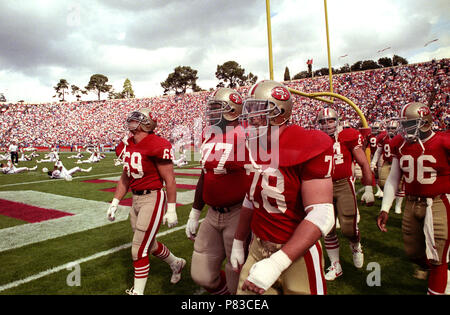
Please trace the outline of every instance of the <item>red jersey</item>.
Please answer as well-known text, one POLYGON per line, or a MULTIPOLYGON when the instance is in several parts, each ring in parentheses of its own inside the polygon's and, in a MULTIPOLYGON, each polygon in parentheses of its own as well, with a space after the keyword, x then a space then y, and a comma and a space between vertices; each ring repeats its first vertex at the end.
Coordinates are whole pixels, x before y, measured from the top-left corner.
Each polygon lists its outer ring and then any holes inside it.
POLYGON ((399 163, 405 182, 405 193, 408 195, 424 197, 431 197, 450 193, 450 134, 438 132, 423 142, 424 152, 419 142, 409 143, 405 141, 401 135, 394 137, 392 143, 393 154, 399 159, 399 163))
POLYGON ((382 131, 377 137, 377 147, 381 147, 382 149, 382 155, 384 163, 392 163, 392 159, 393 157, 392 155, 390 143, 392 139, 391 139, 386 131, 382 131))
POLYGON ((336 143, 334 141, 333 148, 334 170, 332 174, 333 181, 340 180, 340 179, 352 177, 353 174, 352 165, 354 159, 353 157, 352 150, 356 148, 362 147, 363 143, 363 139, 361 134, 356 129, 350 128, 343 129, 338 135, 336 143))
POLYGON ((116 155, 119 156, 124 149, 123 158, 124 165, 122 169, 126 170, 127 174, 130 179, 130 188, 133 190, 143 190, 147 189, 152 190, 161 189, 163 186, 163 181, 156 167, 156 162, 165 160, 169 161, 173 159, 173 153, 171 145, 168 141, 152 133, 150 133, 136 145, 132 136, 127 141, 127 146, 122 141, 116 148, 116 155))
POLYGON ((332 151, 332 141, 330 137, 321 131, 315 130, 307 130, 295 125, 287 127, 280 136, 278 143, 279 154, 275 157, 277 163, 264 163, 252 152, 252 156, 257 165, 250 163, 245 166, 251 184, 247 193, 247 198, 252 202, 254 209, 251 225, 253 233, 261 239, 281 244, 286 243, 294 232, 298 225, 306 217, 301 196, 301 189, 302 181, 317 178, 325 178, 331 176, 333 166, 332 151))
POLYGON ((370 134, 367 139, 368 139, 368 143, 370 150, 371 158, 374 155, 377 148, 377 136, 373 135, 375 134, 370 134))
POLYGON ((246 159, 245 137, 241 130, 241 126, 232 129, 228 128, 226 134, 212 134, 210 138, 203 142, 201 149, 201 163, 204 175, 203 194, 203 201, 210 206, 227 207, 243 202, 247 188, 247 179, 244 166, 246 159))

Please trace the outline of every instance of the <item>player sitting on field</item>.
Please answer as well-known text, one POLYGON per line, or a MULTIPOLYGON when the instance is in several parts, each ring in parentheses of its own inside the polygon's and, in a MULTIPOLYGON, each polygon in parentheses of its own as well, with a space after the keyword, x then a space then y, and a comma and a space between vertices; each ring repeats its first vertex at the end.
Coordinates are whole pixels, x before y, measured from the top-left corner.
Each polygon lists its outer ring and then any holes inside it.
POLYGON ((57 162, 59 159, 59 155, 56 149, 52 149, 52 151, 41 160, 37 160, 36 162, 38 163, 49 162, 57 162))
POLYGON ((53 179, 64 179, 67 181, 71 181, 72 179, 72 175, 77 172, 89 172, 93 169, 91 167, 87 169, 83 169, 79 167, 75 167, 69 170, 67 170, 61 161, 57 161, 54 166, 54 169, 50 171, 46 168, 41 169, 43 172, 48 174, 49 177, 53 179))
POLYGON ((31 168, 25 167, 15 167, 11 161, 10 159, 6 164, 4 163, 0 163, 0 171, 4 174, 15 174, 27 171, 33 171, 37 169, 37 165, 31 168))

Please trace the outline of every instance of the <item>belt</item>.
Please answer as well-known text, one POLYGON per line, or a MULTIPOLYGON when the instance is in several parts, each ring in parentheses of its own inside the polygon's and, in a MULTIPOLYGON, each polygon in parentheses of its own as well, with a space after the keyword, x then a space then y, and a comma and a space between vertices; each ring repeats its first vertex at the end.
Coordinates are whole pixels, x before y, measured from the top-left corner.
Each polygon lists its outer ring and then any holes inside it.
POLYGON ((425 197, 417 196, 407 195, 406 198, 407 200, 412 201, 423 202, 427 202, 425 201, 429 198, 434 200, 436 198, 440 196, 440 195, 432 197, 425 197))
POLYGON ((132 190, 132 193, 135 195, 144 195, 149 194, 153 191, 151 190, 132 190))
POLYGON ((211 206, 211 209, 220 213, 228 213, 235 209, 238 206, 240 206, 240 204, 235 204, 237 205, 233 205, 229 207, 223 207, 215 206, 211 206))

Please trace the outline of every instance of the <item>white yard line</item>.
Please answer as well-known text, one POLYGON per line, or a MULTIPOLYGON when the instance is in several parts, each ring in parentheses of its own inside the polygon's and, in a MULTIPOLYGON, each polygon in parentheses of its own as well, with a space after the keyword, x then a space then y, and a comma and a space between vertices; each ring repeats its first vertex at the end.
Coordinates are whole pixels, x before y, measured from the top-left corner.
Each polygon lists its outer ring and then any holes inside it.
MULTIPOLYGON (((0 185, 0 187, 9 187, 23 185, 39 183, 48 182, 60 181, 64 179, 46 179, 48 180, 43 180, 30 182, 26 182, 9 184, 0 185)), ((97 177, 113 175, 121 174, 122 173, 118 173, 114 172, 116 173, 109 173, 92 175, 82 176, 77 176, 73 177, 73 180, 79 179, 83 179, 93 177, 97 177)))
MULTIPOLYGON (((131 247, 131 243, 127 243, 117 247, 104 251, 97 253, 93 255, 70 262, 47 270, 20 280, 14 281, 10 283, 0 286, 0 292, 7 290, 38 279, 45 277, 49 275, 63 270, 67 270, 71 268, 76 265, 90 261, 105 256, 109 255, 114 253, 131 247)), ((180 230, 184 229, 187 225, 183 225, 157 234, 156 237, 161 237, 180 230)), ((201 218, 200 222, 204 220, 201 218)))

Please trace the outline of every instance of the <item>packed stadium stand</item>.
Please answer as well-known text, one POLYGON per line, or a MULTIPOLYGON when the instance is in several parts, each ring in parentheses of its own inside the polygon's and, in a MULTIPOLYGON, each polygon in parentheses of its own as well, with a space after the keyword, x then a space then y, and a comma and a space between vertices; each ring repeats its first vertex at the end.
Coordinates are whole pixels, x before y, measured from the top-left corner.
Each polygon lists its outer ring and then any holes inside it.
MULTIPOLYGON (((22 147, 89 145, 101 145, 114 146, 125 134, 125 116, 132 110, 144 107, 151 107, 158 119, 158 126, 156 132, 168 139, 174 138, 174 131, 183 133, 196 134, 204 125, 204 109, 206 100, 210 93, 206 92, 135 99, 73 102, 65 103, 57 102, 38 104, 19 103, 2 105, 0 109, 0 124, 2 132, 0 147, 5 147, 15 138, 22 147)), ((419 101, 427 104, 431 101, 431 107, 436 123, 435 128, 442 128, 440 119, 444 112, 449 111, 450 90, 449 81, 449 69, 450 59, 358 72, 333 75, 333 91, 349 98, 362 110, 369 124, 374 121, 383 121, 398 115, 398 110, 405 104, 412 101, 419 101)), ((326 103, 296 95, 292 122, 310 128, 314 123, 318 109, 326 103)), ((307 93, 329 91, 329 76, 325 76, 285 82, 291 88, 307 93)), ((355 111, 342 101, 336 100, 333 107, 355 127, 360 120, 355 111)), ((246 94, 249 87, 240 87, 239 91, 242 95, 246 94)))

